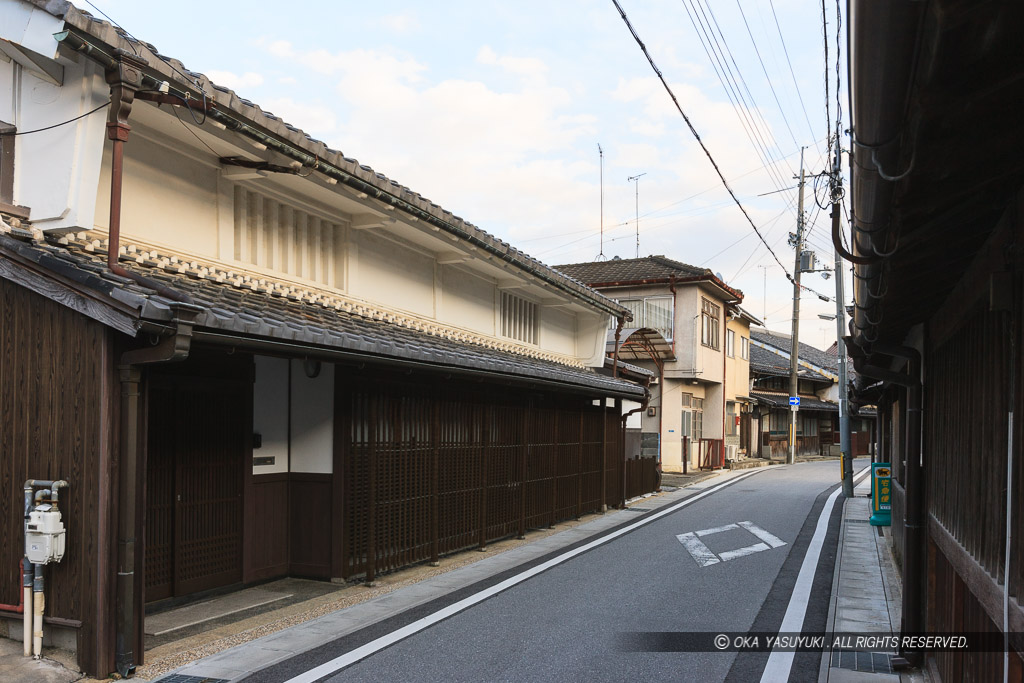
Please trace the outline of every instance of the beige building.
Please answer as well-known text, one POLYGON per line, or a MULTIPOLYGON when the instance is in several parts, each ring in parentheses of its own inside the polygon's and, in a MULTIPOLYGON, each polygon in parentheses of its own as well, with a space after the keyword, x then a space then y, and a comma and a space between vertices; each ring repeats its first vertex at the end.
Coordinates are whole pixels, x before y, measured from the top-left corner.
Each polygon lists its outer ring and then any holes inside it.
MULTIPOLYGON (((632 312, 634 321, 618 332, 619 357, 653 371, 657 377, 650 403, 641 423, 641 447, 644 454, 660 454, 663 471, 677 472, 705 466, 722 466, 724 459, 740 458, 748 447, 743 435, 749 436, 749 416, 752 400, 749 396, 749 374, 750 324, 760 322, 740 307, 743 293, 730 287, 709 270, 695 267, 658 255, 641 258, 563 265, 555 268, 613 298, 632 312)), ((607 349, 612 354, 616 346, 616 329, 609 330, 607 349)))

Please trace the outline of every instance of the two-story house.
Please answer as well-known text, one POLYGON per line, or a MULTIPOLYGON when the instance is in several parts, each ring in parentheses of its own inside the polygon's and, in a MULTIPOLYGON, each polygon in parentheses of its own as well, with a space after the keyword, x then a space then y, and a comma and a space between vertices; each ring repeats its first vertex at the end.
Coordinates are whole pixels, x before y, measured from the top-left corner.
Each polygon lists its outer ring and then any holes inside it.
POLYGON ((633 320, 621 329, 611 328, 608 333, 608 351, 655 372, 658 378, 642 421, 643 450, 659 454, 664 471, 679 472, 698 467, 722 467, 726 457, 737 458, 746 448, 742 437, 753 400, 749 397, 749 326, 760 322, 740 307, 743 293, 730 287, 709 270, 692 266, 658 255, 632 259, 621 259, 554 266, 560 271, 616 300, 631 311, 633 320))
POLYGON ((559 273, 405 187, 89 14, 63 2, 0 1, 0 387, 0 481, 7 482, 0 508, 0 634, 19 635, 23 529, 20 482, 65 479, 59 503, 67 530, 65 557, 46 569, 46 641, 75 649, 84 672, 130 674, 144 653, 142 622, 146 605, 286 575, 373 581, 377 574, 619 504, 624 499, 623 401, 644 402, 645 387, 602 373, 609 320, 629 324, 630 309, 559 273))
MULTIPOLYGON (((788 453, 791 412, 789 404, 790 377, 791 335, 754 327, 751 331, 751 395, 757 402, 758 435, 751 454, 760 457, 783 457, 788 453)), ((798 360, 798 392, 801 402, 796 421, 796 455, 840 455, 839 415, 839 378, 834 348, 826 352, 800 341, 798 360)), ((865 414, 859 413, 850 415, 852 455, 864 455, 870 453, 873 440, 873 421, 865 409, 865 414)))

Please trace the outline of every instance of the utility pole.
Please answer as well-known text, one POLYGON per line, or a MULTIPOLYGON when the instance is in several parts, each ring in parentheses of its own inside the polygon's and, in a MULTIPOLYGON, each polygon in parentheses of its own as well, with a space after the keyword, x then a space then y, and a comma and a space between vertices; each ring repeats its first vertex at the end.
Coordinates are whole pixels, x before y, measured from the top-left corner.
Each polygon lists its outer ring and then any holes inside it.
MULTIPOLYGON (((839 388, 840 400, 839 405, 842 490, 845 497, 850 498, 854 497, 851 438, 849 408, 847 368, 848 361, 844 338, 846 330, 844 303, 844 270, 840 254, 837 249, 834 254, 835 264, 836 292, 837 358, 839 373, 839 388)), ((840 227, 839 188, 841 151, 837 139, 832 184, 833 192, 831 217, 833 224, 833 234, 837 234, 840 227)))
POLYGON ((635 182, 636 219, 636 258, 639 258, 639 224, 638 201, 638 179, 647 173, 645 172, 637 175, 628 177, 627 182, 635 182))
MULTIPOLYGON (((790 400, 799 396, 798 391, 799 324, 801 287, 801 256, 803 240, 804 214, 804 187, 805 181, 803 152, 805 148, 801 148, 801 164, 800 168, 797 228, 795 243, 795 265, 793 277, 793 307, 790 370, 790 400)), ((790 408, 791 412, 789 442, 789 453, 787 459, 787 464, 795 464, 797 428, 797 422, 799 406, 791 404, 790 408)))

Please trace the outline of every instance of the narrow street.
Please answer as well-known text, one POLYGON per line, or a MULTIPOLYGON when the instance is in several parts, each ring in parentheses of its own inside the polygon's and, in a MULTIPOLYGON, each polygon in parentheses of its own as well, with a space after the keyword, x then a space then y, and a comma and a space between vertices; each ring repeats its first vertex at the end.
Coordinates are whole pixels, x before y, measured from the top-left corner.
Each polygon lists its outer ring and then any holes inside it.
MULTIPOLYGON (((758 680, 764 669, 769 653, 701 652, 651 652, 659 647, 649 633, 778 631, 823 507, 837 483, 837 462, 819 462, 749 471, 726 480, 712 479, 686 499, 666 506, 657 501, 639 505, 637 520, 579 544, 390 618, 334 641, 325 632, 323 645, 251 675, 248 681, 515 680, 758 680)), ((822 630, 827 611, 840 506, 829 506, 830 516, 803 628, 822 630)), ((820 660, 819 654, 796 654, 790 680, 816 680, 820 660)))

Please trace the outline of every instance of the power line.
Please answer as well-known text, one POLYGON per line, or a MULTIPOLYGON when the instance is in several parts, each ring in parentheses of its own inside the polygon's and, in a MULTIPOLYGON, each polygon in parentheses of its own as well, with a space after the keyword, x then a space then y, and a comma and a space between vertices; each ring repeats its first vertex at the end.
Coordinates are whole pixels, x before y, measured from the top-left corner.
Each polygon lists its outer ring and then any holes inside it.
POLYGON ((810 121, 806 106, 802 98, 802 94, 798 85, 793 68, 791 59, 788 53, 788 49, 786 45, 774 6, 773 1, 769 0, 769 4, 771 8, 773 17, 784 52, 794 86, 801 104, 802 111, 812 136, 815 136, 813 127, 810 121))
POLYGON ((747 136, 762 162, 768 167, 769 176, 777 189, 783 189, 787 184, 769 161, 773 158, 768 149, 768 145, 760 128, 752 117, 751 110, 757 113, 756 104, 748 103, 743 94, 737 77, 730 68, 722 44, 718 39, 702 6, 698 5, 695 0, 690 0, 690 4, 683 0, 684 7, 718 78, 747 136))
POLYGON ((769 86, 792 140, 795 145, 799 146, 789 122, 764 63, 761 54, 742 7, 740 0, 737 0, 737 5, 758 59, 769 86))
POLYGON ((9 132, 0 132, 0 136, 5 136, 16 137, 46 131, 66 125, 77 121, 105 108, 110 105, 110 100, 85 113, 71 119, 66 120, 56 124, 37 129, 27 131, 9 132))

